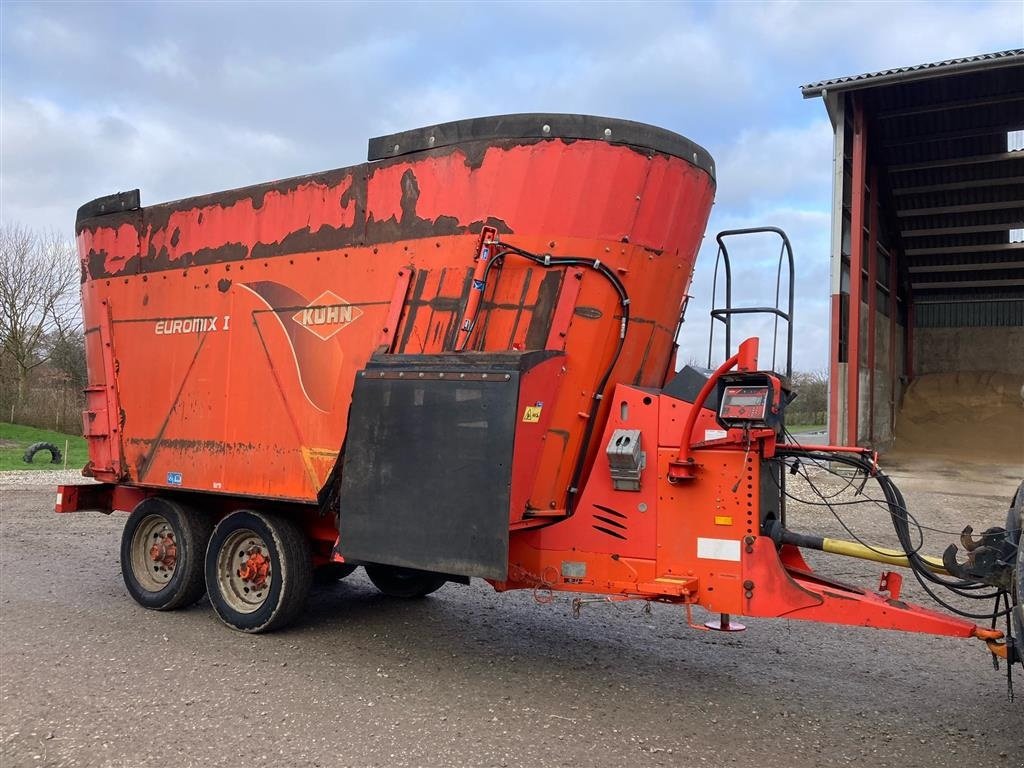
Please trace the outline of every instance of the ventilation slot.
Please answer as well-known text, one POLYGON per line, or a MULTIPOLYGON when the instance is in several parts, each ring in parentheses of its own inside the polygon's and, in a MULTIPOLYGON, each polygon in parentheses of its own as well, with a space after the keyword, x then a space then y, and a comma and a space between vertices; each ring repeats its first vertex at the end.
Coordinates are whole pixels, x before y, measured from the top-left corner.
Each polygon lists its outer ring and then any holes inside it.
POLYGON ((594 515, 595 519, 612 527, 622 530, 626 530, 626 526, 623 524, 610 518, 600 515, 594 515))
POLYGON ((625 540, 626 537, 610 529, 597 525, 591 526, 596 530, 600 532, 621 540, 625 540))
POLYGON ((593 506, 597 509, 621 519, 625 519, 628 517, 626 515, 608 507, 602 505, 594 504, 593 506))

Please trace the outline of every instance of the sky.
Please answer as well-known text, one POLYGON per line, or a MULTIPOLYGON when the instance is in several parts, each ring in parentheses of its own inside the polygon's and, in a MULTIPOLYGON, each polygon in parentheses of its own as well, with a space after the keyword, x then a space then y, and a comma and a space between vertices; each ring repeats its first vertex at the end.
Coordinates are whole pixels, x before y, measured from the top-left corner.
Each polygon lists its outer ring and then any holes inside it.
MULTIPOLYGON (((683 134, 708 149, 718 165, 716 202, 693 282, 680 360, 705 361, 716 230, 770 224, 786 228, 797 252, 796 369, 827 368, 832 131, 820 99, 803 100, 798 86, 828 78, 1024 46, 1024 1, 995 2, 513 3, 24 3, 0 1, 0 6, 0 221, 72 233, 75 211, 83 202, 114 191, 141 188, 143 205, 363 162, 372 136, 462 118, 520 112, 572 112, 644 121, 683 134)), ((758 304, 774 300, 775 245, 767 242, 739 253, 733 303, 758 304)))

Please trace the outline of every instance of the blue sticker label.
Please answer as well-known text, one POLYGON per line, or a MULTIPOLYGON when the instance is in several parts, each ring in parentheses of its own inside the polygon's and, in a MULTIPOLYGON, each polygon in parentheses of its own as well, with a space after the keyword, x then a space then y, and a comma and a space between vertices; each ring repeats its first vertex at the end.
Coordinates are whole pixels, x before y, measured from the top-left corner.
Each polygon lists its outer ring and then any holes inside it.
POLYGON ((181 472, 167 472, 167 483, 170 485, 181 485, 182 483, 183 477, 181 472))
POLYGON ((485 282, 477 279, 473 279, 472 285, 475 290, 483 290, 485 286, 485 282))

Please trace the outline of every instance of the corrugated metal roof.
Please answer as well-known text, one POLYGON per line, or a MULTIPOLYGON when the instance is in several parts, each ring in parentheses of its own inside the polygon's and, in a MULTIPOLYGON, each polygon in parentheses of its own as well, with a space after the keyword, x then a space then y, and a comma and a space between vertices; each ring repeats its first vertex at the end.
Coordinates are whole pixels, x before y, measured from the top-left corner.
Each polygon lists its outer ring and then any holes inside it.
POLYGON ((823 90, 839 91, 934 77, 986 68, 1014 65, 1024 59, 1024 49, 1012 49, 999 52, 988 53, 936 62, 896 68, 826 80, 801 86, 801 90, 804 98, 814 98, 820 96, 823 90))
MULTIPOLYGON (((803 88, 805 97, 820 96, 828 90, 824 103, 835 123, 841 119, 845 125, 843 206, 850 206, 852 189, 852 123, 855 109, 863 110, 868 166, 877 173, 879 199, 883 201, 880 236, 896 261, 899 285, 911 288, 907 305, 919 327, 1024 326, 1024 245, 1015 242, 1024 221, 1024 137, 1024 48, 820 82, 803 88)), ((844 243, 849 249, 849 233, 844 232, 844 243)))
POLYGON ((916 327, 993 327, 1006 326, 1017 327, 1024 326, 1024 300, 1017 298, 973 301, 958 299, 946 303, 916 302, 913 309, 916 327))

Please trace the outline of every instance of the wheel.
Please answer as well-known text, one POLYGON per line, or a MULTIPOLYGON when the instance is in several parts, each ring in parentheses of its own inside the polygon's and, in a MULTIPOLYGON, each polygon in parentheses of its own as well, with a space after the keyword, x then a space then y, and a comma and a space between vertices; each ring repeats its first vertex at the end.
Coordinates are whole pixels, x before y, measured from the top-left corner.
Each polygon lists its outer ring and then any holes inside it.
POLYGON ((128 517, 121 538, 120 557, 123 579, 132 598, 142 606, 155 610, 170 610, 190 606, 204 595, 203 557, 213 524, 205 515, 169 499, 151 496, 139 503, 128 517))
POLYGON ((447 582, 446 578, 434 573, 412 569, 376 564, 366 564, 364 568, 371 582, 383 593, 388 596, 408 599, 424 597, 438 590, 447 582))
POLYGON ((315 568, 313 572, 313 583, 320 585, 330 585, 345 578, 350 575, 356 570, 357 566, 352 564, 344 563, 330 562, 315 568))
POLYGON ((219 522, 211 535, 205 558, 206 584, 211 603, 219 618, 230 627, 249 633, 261 633, 281 628, 292 622, 302 612, 309 594, 313 572, 309 542, 301 528, 292 520, 273 514, 242 510, 230 514, 219 522))
POLYGON ((29 446, 26 450, 23 456, 23 462, 32 464, 36 453, 44 450, 50 454, 50 464, 59 464, 62 460, 62 453, 58 447, 54 444, 46 442, 39 442, 29 446))
MULTIPOLYGON (((1006 531, 1017 531, 1017 554, 1015 578, 1011 587, 1011 602, 1015 606, 1012 613, 1015 638, 1019 651, 1024 653, 1024 483, 1020 484, 1008 513, 1006 531)), ((1024 657, 1020 657, 1023 665, 1024 657)))

